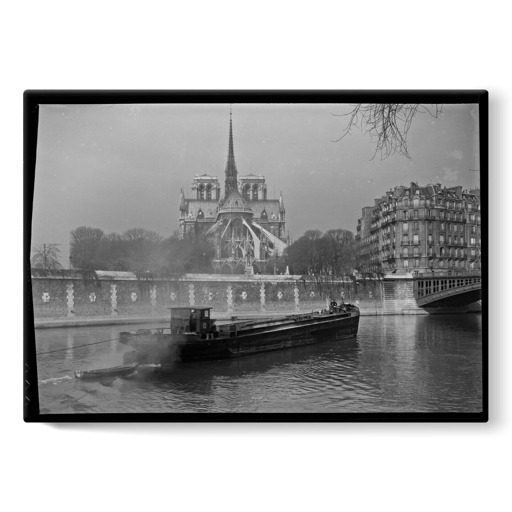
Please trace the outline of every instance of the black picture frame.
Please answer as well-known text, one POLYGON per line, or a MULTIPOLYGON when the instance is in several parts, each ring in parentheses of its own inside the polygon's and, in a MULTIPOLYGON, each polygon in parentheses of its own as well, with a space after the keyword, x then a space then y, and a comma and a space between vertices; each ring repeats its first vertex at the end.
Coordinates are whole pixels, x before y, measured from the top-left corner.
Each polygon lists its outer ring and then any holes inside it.
POLYGON ((179 91, 69 91, 29 90, 24 93, 24 267, 23 275, 24 317, 24 355, 23 386, 24 418, 26 422, 267 422, 487 422, 489 417, 488 404, 488 196, 488 92, 483 90, 350 91, 336 91, 332 90, 314 91, 291 90, 287 91, 256 90, 252 91, 203 91, 199 90, 179 91), (255 413, 137 413, 73 414, 41 414, 39 408, 37 360, 35 345, 35 334, 30 261, 32 206, 34 190, 38 129, 39 104, 98 104, 102 103, 116 104, 145 103, 149 104, 174 103, 394 103, 451 104, 474 103, 479 105, 481 211, 482 215, 482 321, 483 329, 482 352, 482 387, 483 409, 478 413, 437 412, 419 413, 255 413))

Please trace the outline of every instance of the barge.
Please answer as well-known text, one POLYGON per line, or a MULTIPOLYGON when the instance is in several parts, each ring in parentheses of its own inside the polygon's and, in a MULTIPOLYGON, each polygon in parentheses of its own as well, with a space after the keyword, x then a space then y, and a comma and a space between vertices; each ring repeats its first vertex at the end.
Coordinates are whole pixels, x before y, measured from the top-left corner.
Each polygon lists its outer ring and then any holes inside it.
POLYGON ((124 354, 124 363, 154 363, 159 364, 235 358, 263 352, 319 343, 327 340, 352 338, 357 335, 360 315, 359 309, 356 305, 331 302, 330 307, 323 310, 309 313, 288 315, 283 317, 252 320, 237 320, 217 325, 216 320, 210 317, 211 307, 170 307, 171 318, 169 327, 120 332, 120 342, 133 350, 124 354))

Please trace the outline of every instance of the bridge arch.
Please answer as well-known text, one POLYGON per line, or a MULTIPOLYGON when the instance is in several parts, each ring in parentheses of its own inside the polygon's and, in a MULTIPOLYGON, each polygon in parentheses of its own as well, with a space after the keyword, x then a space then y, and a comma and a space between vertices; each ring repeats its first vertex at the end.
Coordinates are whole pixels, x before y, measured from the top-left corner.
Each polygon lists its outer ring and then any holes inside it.
POLYGON ((435 276, 430 276, 414 277, 414 295, 418 306, 423 307, 449 306, 453 305, 456 306, 468 304, 475 302, 481 299, 481 275, 454 275, 435 276))

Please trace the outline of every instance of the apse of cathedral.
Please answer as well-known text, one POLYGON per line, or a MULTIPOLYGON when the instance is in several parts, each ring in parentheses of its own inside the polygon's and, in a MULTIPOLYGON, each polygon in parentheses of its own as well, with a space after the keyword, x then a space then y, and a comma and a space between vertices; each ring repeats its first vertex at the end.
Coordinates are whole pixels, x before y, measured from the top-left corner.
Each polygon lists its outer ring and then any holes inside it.
POLYGON ((186 199, 182 189, 180 200, 179 232, 181 237, 194 236, 205 236, 211 239, 215 248, 214 270, 221 273, 268 273, 274 257, 281 256, 287 245, 285 241, 285 211, 282 193, 278 199, 268 199, 265 178, 260 175, 249 174, 245 176, 238 176, 234 153, 232 117, 230 112, 228 156, 225 171, 224 195, 222 197, 218 177, 205 174, 194 178, 192 185, 192 197, 186 199))

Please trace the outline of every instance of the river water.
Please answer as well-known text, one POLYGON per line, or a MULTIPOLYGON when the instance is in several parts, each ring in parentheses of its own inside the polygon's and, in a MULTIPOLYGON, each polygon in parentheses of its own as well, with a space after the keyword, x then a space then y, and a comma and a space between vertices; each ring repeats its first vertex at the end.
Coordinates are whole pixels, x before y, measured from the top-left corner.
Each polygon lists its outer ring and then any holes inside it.
POLYGON ((147 368, 130 377, 96 381, 83 381, 74 378, 74 369, 102 368, 122 364, 125 347, 117 341, 120 331, 137 329, 149 325, 111 326, 44 329, 36 329, 36 347, 38 355, 38 383, 41 414, 52 414, 222 412, 326 412, 330 413, 407 412, 462 412, 473 413, 482 411, 482 314, 458 315, 361 317, 357 339, 338 341, 326 341, 318 345, 260 354, 233 360, 186 364, 163 369, 147 368), (99 341, 106 342, 77 348, 71 348, 99 341), (41 353, 65 348, 70 349, 48 354, 41 353))

